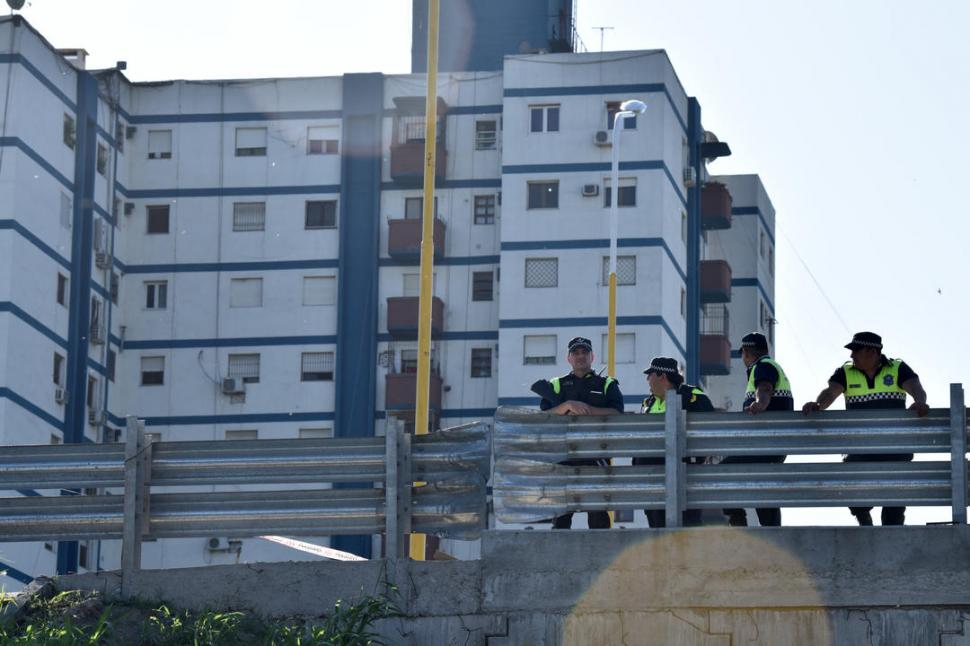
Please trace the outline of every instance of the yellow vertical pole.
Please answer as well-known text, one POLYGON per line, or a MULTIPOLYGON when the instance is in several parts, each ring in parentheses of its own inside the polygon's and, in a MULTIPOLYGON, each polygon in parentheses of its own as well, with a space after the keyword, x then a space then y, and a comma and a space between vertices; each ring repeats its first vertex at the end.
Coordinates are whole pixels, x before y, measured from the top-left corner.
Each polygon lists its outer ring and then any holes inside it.
MULTIPOLYGON (((429 421, 429 399, 431 363, 431 324, 433 291, 434 233, 434 185, 436 166, 437 112, 437 97, 436 84, 438 57, 439 0, 428 0, 427 81, 425 120, 425 165, 424 169, 422 238, 420 250, 420 288, 418 334, 418 367, 416 393, 415 433, 419 435, 428 433, 429 421)), ((415 533, 410 536, 410 557, 415 560, 424 560, 426 546, 425 535, 415 533)))

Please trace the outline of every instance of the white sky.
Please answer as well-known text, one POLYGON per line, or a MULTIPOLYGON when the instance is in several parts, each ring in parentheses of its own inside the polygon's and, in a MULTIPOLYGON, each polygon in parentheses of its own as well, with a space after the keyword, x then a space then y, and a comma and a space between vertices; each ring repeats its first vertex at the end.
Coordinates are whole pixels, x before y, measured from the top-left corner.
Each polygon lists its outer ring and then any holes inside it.
MULTIPOLYGON (((970 3, 963 0, 768 0, 671 2, 658 0, 580 0, 577 14, 580 36, 591 51, 599 50, 600 35, 594 26, 614 26, 605 35, 605 50, 666 48, 686 91, 701 102, 704 125, 730 144, 734 155, 710 164, 711 173, 759 173, 777 211, 776 353, 789 375, 798 403, 812 399, 849 354, 842 347, 856 330, 868 329, 882 334, 887 354, 905 359, 920 374, 932 406, 948 406, 949 383, 970 381, 968 338, 970 191, 962 184, 970 178, 964 119, 970 99, 970 3)), ((409 73, 411 0, 316 1, 189 0, 34 0, 21 13, 57 47, 85 47, 91 54, 89 67, 106 67, 125 59, 131 80, 338 75, 351 72, 409 73)))

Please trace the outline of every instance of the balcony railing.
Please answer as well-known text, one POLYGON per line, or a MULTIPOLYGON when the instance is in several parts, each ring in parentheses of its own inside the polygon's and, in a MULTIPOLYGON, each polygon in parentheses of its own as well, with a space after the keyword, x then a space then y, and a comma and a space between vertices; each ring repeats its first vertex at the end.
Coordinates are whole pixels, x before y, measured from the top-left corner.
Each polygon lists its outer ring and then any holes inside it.
POLYGON ((701 319, 700 350, 700 370, 702 375, 726 375, 730 373, 731 363, 731 348, 729 334, 729 313, 727 307, 723 305, 708 305, 704 309, 701 319))

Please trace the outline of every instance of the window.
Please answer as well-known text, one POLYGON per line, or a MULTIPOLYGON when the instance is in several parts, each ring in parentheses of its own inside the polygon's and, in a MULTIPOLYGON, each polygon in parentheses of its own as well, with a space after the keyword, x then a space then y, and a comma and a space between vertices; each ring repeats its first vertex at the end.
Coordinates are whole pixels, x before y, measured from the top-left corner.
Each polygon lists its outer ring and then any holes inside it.
POLYGON ((685 211, 681 211, 681 231, 682 239, 686 244, 688 235, 688 224, 687 215, 685 211))
POLYGON ((530 111, 530 132, 555 132, 559 130, 559 119, 560 105, 534 105, 529 107, 530 111))
POLYGON ((245 430, 225 430, 225 440, 258 440, 258 431, 255 429, 247 429, 245 430))
POLYGON ((484 272, 473 272, 472 279, 472 301, 493 301, 493 283, 494 275, 492 271, 486 271, 484 272))
POLYGON ((773 277, 775 268, 773 247, 769 245, 768 254, 768 258, 769 272, 773 277))
POLYGON ((533 182, 528 182, 528 196, 527 209, 553 209, 558 208, 558 191, 559 185, 558 181, 537 181, 533 182))
POLYGON ((308 127, 307 150, 307 155, 335 154, 339 154, 339 144, 336 135, 336 128, 329 127, 312 126, 308 127))
POLYGON ((113 382, 115 381, 116 369, 116 365, 117 355, 115 351, 109 349, 107 355, 107 361, 106 370, 108 379, 113 382))
POLYGON ((334 369, 334 352, 308 352, 301 355, 301 381, 332 381, 334 369))
POLYGON ((556 360, 556 335, 526 335, 524 338, 524 365, 548 365, 555 364, 556 360))
POLYGON ((473 348, 471 351, 471 369, 470 378, 488 378, 492 376, 492 348, 473 348))
POLYGON ((266 206, 265 202, 235 202, 233 205, 233 231, 237 232, 260 231, 265 231, 265 220, 266 206))
POLYGON ((496 149, 497 139, 497 122, 494 119, 490 120, 476 120, 475 146, 475 150, 492 150, 496 149))
POLYGON ((117 272, 112 272, 109 279, 109 291, 112 303, 116 305, 118 304, 119 290, 120 278, 117 272))
MULTIPOLYGON (((636 285, 636 256, 617 256, 617 264, 616 269, 618 286, 625 285, 636 285)), ((602 272, 602 285, 609 286, 609 257, 603 257, 602 272)))
MULTIPOLYGON (((635 334, 631 333, 618 333, 616 336, 616 348, 615 359, 617 364, 631 364, 636 363, 635 348, 635 334)), ((608 334, 602 334, 601 346, 604 360, 607 356, 608 350, 608 334)))
POLYGON ((263 295, 263 278, 235 278, 230 280, 230 295, 229 308, 257 307, 262 307, 263 295))
POLYGON ((336 228, 336 200, 328 200, 326 201, 307 201, 305 205, 305 229, 336 228))
POLYGON ((93 295, 91 299, 90 317, 91 343, 103 342, 104 338, 104 331, 101 326, 103 302, 97 297, 93 295))
POLYGON ((303 278, 303 306, 313 306, 334 305, 336 296, 336 281, 334 276, 308 276, 303 278))
POLYGON ((154 310, 167 309, 167 281, 144 281, 145 291, 145 309, 154 310))
POLYGON ((124 124, 120 121, 116 121, 114 140, 115 138, 115 145, 119 153, 123 153, 124 149, 125 131, 126 133, 124 124))
POLYGON ((496 200, 495 195, 474 195, 474 224, 479 225, 494 224, 495 214, 495 204, 496 200))
POLYGON ((249 354, 229 354, 228 359, 228 377, 232 377, 241 378, 244 383, 259 383, 260 361, 260 355, 257 353, 249 354))
POLYGON ((78 546, 78 566, 87 569, 91 569, 89 559, 89 554, 90 554, 87 542, 80 542, 78 546))
POLYGON ((148 130, 148 159, 170 159, 172 156, 172 130, 148 130))
POLYGON ((298 437, 301 439, 328 439, 333 437, 333 428, 324 427, 322 428, 300 428, 298 432, 298 437))
POLYGON ((53 373, 52 380, 55 385, 62 386, 64 385, 65 375, 64 376, 65 366, 65 357, 55 352, 53 356, 53 373))
POLYGON ((684 288, 681 288, 680 293, 680 313, 682 317, 686 317, 686 292, 684 288))
POLYGON ((766 237, 764 231, 761 230, 759 240, 759 252, 762 259, 766 259, 767 252, 766 237))
POLYGON ((97 145, 96 168, 97 172, 103 176, 105 176, 107 172, 108 156, 108 152, 106 146, 99 142, 97 145))
MULTIPOLYGON (((405 219, 423 219, 423 197, 410 197, 405 199, 405 219)), ((434 197, 434 217, 438 217, 438 198, 434 197)))
POLYGON ((141 385, 145 386, 150 385, 164 385, 164 357, 160 356, 143 356, 141 359, 141 385))
POLYGON ((67 307, 68 291, 68 278, 62 274, 58 273, 57 276, 56 299, 57 303, 67 307))
POLYGON ((96 378, 89 375, 87 379, 86 402, 86 406, 89 408, 95 408, 98 403, 98 382, 96 378))
POLYGON ((267 148, 267 128, 236 128, 236 139, 235 156, 240 157, 266 156, 267 148))
POLYGON ((169 205, 155 205, 146 207, 147 213, 147 234, 169 234, 170 209, 169 205))
POLYGON ((72 151, 75 147, 76 141, 76 130, 75 119, 70 115, 65 113, 63 123, 63 141, 72 151))
MULTIPOLYGON (((616 114, 620 111, 621 102, 615 101, 617 102, 607 102, 607 129, 612 130, 614 126, 616 114)), ((637 115, 624 118, 623 129, 635 129, 637 124, 637 115)))
POLYGON ((69 229, 72 227, 73 206, 73 200, 69 195, 62 193, 60 203, 60 224, 62 228, 69 229))
POLYGON ((525 277, 524 286, 527 288, 545 288, 558 286, 558 258, 531 258, 525 260, 525 277))
MULTIPOLYGON (((618 207, 632 207, 636 205, 636 187, 635 178, 619 178, 619 196, 618 207)), ((609 179, 604 179, 604 207, 609 207, 611 204, 611 195, 612 193, 609 179)))
POLYGON ((400 371, 403 374, 416 374, 418 365, 417 354, 417 349, 402 349, 400 355, 401 356, 400 371))

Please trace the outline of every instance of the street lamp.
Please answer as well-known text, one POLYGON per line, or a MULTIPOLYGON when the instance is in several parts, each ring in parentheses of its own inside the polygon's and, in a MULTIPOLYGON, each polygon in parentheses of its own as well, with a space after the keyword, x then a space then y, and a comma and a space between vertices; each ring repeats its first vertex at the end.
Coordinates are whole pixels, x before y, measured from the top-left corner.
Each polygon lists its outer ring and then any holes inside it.
POLYGON ((622 130, 621 123, 628 117, 644 113, 647 107, 644 102, 637 100, 626 100, 620 106, 620 110, 614 116, 612 144, 612 159, 610 195, 610 245, 609 268, 609 305, 608 328, 608 375, 615 378, 616 296, 617 279, 616 275, 617 253, 618 218, 619 184, 619 154, 620 134, 622 130))

